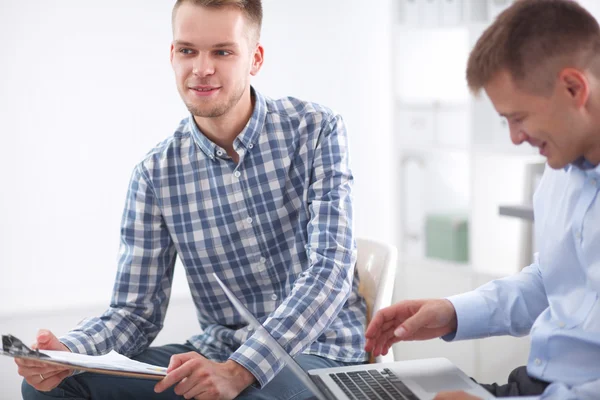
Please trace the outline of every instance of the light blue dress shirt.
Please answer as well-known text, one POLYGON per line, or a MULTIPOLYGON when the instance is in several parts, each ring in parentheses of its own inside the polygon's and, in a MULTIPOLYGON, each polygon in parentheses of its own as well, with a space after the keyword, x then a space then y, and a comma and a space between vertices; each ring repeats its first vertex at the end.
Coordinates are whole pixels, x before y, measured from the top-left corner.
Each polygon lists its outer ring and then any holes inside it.
POLYGON ((557 171, 547 167, 533 200, 537 249, 534 263, 513 276, 491 282, 471 292, 449 298, 457 311, 458 327, 455 337, 446 339, 459 340, 507 334, 517 336, 531 334, 531 349, 527 365, 528 375, 551 383, 538 399, 600 399, 600 303, 598 299, 600 291, 600 203, 597 199, 600 186, 600 166, 594 167, 583 162, 557 171))

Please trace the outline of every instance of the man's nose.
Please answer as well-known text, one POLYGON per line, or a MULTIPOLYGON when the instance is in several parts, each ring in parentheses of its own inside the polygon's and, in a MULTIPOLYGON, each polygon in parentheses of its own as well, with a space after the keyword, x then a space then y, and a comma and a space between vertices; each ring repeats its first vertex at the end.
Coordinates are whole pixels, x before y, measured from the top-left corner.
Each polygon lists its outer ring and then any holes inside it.
POLYGON ((510 128, 510 132, 511 140, 515 145, 519 145, 526 141, 528 138, 527 134, 520 127, 516 126, 511 126, 510 128))
POLYGON ((199 76, 206 76, 214 74, 214 65, 210 57, 206 55, 198 55, 194 61, 192 74, 199 76))

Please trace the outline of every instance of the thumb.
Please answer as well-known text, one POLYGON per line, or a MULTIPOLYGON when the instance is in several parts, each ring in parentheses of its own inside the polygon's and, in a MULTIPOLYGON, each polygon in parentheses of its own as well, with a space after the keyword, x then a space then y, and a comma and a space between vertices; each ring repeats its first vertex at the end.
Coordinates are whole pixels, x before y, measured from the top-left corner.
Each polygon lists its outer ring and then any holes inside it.
POLYGON ((66 346, 62 344, 54 334, 48 330, 42 329, 38 331, 37 338, 37 343, 33 346, 40 349, 51 350, 59 350, 63 351, 67 350, 66 346))
POLYGON ((181 354, 176 354, 171 356, 168 367, 167 368, 167 373, 171 372, 175 369, 181 366, 184 362, 184 361, 181 354))
POLYGON ((394 331, 394 335, 399 339, 405 339, 410 337, 422 328, 429 322, 430 316, 429 314, 422 310, 420 310, 415 314, 407 319, 394 331))

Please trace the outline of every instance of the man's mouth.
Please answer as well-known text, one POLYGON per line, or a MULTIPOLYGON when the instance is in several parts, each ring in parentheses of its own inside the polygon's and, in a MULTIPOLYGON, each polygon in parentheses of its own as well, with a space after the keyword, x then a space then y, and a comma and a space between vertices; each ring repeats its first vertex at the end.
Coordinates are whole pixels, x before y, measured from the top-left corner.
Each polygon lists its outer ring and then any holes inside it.
POLYGON ((207 92, 213 90, 217 89, 212 87, 208 88, 198 87, 193 87, 190 89, 202 92, 207 92))
POLYGON ((188 88, 198 95, 203 96, 208 96, 214 93, 220 89, 220 87, 206 86, 189 86, 188 88))

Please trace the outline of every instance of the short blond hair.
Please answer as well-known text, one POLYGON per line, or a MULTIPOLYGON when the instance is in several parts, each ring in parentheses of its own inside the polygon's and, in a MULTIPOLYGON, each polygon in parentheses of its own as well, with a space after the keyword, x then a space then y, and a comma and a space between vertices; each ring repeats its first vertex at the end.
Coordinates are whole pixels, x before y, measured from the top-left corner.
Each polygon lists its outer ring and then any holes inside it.
POLYGON ((582 69, 589 68, 595 75, 600 76, 600 63, 598 59, 600 52, 600 28, 597 21, 588 11, 572 0, 518 0, 497 17, 490 27, 485 30, 471 52, 467 63, 466 78, 470 90, 476 94, 502 70, 507 70, 518 85, 535 92, 547 92, 553 88, 558 74, 562 69, 569 66, 582 69))
POLYGON ((172 22, 174 22, 177 10, 182 4, 188 2, 198 6, 210 8, 220 8, 230 6, 238 7, 243 13, 250 23, 254 25, 256 29, 256 39, 259 40, 262 23, 263 13, 261 0, 177 0, 173 8, 172 15, 172 22))

